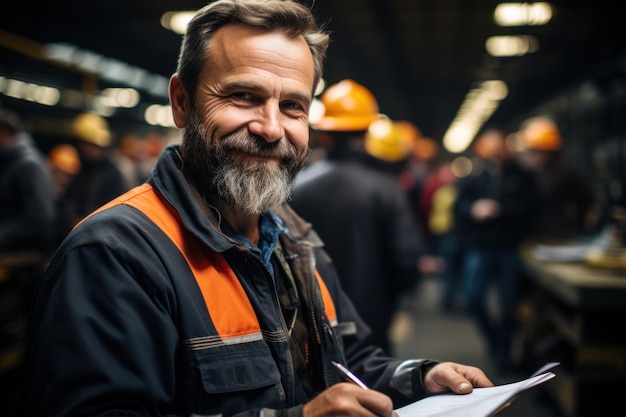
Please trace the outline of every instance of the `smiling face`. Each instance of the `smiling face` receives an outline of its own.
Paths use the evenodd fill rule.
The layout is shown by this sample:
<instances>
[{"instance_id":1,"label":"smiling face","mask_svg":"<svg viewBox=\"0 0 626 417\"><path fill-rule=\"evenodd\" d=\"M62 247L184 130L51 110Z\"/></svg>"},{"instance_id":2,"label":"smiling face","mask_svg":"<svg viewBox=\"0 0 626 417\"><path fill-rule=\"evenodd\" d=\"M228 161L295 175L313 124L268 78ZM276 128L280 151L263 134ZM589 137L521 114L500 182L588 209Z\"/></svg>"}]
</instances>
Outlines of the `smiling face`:
<instances>
[{"instance_id":1,"label":"smiling face","mask_svg":"<svg viewBox=\"0 0 626 417\"><path fill-rule=\"evenodd\" d=\"M185 128L182 151L186 164L206 192L215 192L229 207L251 214L258 214L277 207L287 199L295 176L306 160L309 139L308 114L312 98L314 77L313 58L303 37L290 38L281 32L257 29L240 24L231 24L218 29L207 48L207 67L200 76L195 103L189 103L187 93L175 75L171 80L170 94L176 126Z\"/></svg>"}]
</instances>

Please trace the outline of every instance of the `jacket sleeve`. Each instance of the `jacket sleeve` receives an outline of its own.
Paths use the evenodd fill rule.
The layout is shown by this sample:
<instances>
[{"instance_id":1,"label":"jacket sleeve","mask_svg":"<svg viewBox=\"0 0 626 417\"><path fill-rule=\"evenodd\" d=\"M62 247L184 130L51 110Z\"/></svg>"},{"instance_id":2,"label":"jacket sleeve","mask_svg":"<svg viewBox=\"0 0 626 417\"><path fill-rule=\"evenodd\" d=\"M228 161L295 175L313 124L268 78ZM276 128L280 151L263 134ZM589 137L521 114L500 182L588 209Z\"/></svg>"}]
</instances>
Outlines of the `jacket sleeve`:
<instances>
[{"instance_id":1,"label":"jacket sleeve","mask_svg":"<svg viewBox=\"0 0 626 417\"><path fill-rule=\"evenodd\" d=\"M342 288L331 262L325 262L330 258L321 250L317 250L316 254L318 271L322 274L325 283L330 291L336 308L339 326L347 330L341 331L343 351L347 365L353 371L369 386L390 396L394 403L394 407L399 407L427 396L423 383L426 372L440 361L432 359L418 358L407 360L386 356L383 350L369 344L370 329L359 315L349 297Z\"/></svg>"}]
</instances>

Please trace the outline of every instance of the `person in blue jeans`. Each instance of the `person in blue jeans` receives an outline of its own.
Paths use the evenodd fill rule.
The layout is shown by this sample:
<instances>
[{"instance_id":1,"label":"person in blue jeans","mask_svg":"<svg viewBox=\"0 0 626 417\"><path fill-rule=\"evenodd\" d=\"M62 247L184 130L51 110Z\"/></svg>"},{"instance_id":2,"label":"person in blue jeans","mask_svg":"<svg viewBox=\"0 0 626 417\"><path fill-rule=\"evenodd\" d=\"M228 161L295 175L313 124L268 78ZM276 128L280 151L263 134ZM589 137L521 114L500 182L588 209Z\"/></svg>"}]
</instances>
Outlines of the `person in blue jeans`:
<instances>
[{"instance_id":1,"label":"person in blue jeans","mask_svg":"<svg viewBox=\"0 0 626 417\"><path fill-rule=\"evenodd\" d=\"M518 300L519 262L518 250L523 240L529 235L532 223L537 214L538 206L536 197L537 187L534 175L520 164L513 154L507 147L507 133L500 128L489 127L478 136L474 150L484 163L481 169L458 181L458 195L454 210L456 223L465 253L461 270L466 311L474 317L479 328L486 340L493 359L499 367L512 365L511 345L515 327L515 312ZM491 288L495 288L498 300L497 309L490 303Z\"/></svg>"}]
</instances>

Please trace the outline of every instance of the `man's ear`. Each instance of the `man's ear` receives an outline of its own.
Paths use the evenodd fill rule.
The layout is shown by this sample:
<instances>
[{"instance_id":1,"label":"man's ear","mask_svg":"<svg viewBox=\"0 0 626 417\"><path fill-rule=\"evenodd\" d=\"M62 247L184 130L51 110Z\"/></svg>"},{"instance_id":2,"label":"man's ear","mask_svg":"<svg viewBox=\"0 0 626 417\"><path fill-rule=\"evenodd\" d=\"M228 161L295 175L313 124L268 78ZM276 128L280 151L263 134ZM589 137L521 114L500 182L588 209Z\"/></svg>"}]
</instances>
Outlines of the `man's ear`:
<instances>
[{"instance_id":1,"label":"man's ear","mask_svg":"<svg viewBox=\"0 0 626 417\"><path fill-rule=\"evenodd\" d=\"M178 128L182 128L186 127L189 121L189 109L190 105L189 100L189 95L186 89L181 82L177 74L175 74L170 78L169 89L169 97L172 110L173 119L175 124Z\"/></svg>"}]
</instances>

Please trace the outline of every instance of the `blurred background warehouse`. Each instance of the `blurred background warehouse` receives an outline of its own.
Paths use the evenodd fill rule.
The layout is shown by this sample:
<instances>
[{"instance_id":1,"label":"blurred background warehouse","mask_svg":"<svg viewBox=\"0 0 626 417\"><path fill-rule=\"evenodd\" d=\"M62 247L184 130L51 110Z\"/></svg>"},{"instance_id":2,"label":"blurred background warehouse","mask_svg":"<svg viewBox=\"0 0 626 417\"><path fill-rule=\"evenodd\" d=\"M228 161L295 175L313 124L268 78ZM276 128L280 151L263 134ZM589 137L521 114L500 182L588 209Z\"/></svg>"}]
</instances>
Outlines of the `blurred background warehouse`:
<instances>
[{"instance_id":1,"label":"blurred background warehouse","mask_svg":"<svg viewBox=\"0 0 626 417\"><path fill-rule=\"evenodd\" d=\"M349 77L368 87L376 96L382 112L397 120L408 120L416 124L424 135L441 142L457 123L472 119L473 127L488 119L514 130L522 119L541 110L557 117L567 139L568 151L595 176L599 168L594 156L624 157L618 141L624 134L624 109L626 32L618 2L570 0L547 3L524 3L520 19L506 26L493 20L498 0L451 0L429 1L401 0L305 0L312 4L316 14L333 36L325 67L325 79L328 85ZM158 106L167 105L167 80L174 71L181 35L162 27L163 15L170 11L192 11L204 5L203 1L150 0L89 2L67 0L58 4L15 2L0 18L0 97L3 105L21 112L42 141L53 135L57 123L87 107L106 114L116 131L145 126L146 110L153 109L148 118L157 129L168 121L158 119ZM482 110L468 117L461 112L478 93L485 90L494 85L498 92L482 102ZM619 162L608 161L612 174L623 178ZM123 90L121 98L112 98L112 88L132 88L134 92ZM35 90L35 86L51 87L53 91ZM464 142L473 139L471 128ZM549 13L536 5L548 5ZM506 44L515 50L501 50ZM457 153L465 146L453 148ZM39 105L37 100L50 101Z\"/></svg>"},{"instance_id":2,"label":"blurred background warehouse","mask_svg":"<svg viewBox=\"0 0 626 417\"><path fill-rule=\"evenodd\" d=\"M548 3L519 3L517 13L495 0L317 0L308 2L332 37L323 77L327 86L349 77L368 87L376 96L381 112L396 120L414 122L423 136L434 139L445 153L455 156L469 155L475 135L486 123L496 123L514 132L526 118L543 113L556 119L564 139L563 154L591 180L601 206L626 207L623 190L626 185L626 30L622 3L611 0L555 0ZM105 115L117 140L130 133L143 137L158 135L171 142L179 139L178 131L172 127L168 106L168 79L174 70L182 35L170 28L175 23L170 12L197 10L207 2L187 0L131 0L87 1L67 0L59 2L11 2L0 15L0 105L18 112L39 147L45 152L66 139L71 119L87 109ZM551 395L564 415L595 415L591 406L608 403L626 386L626 276L623 267L592 269L580 262L542 263L527 264L531 296L528 306L536 340L527 359L531 367L552 358L563 361L559 381ZM624 228L622 216L608 219ZM514 19L508 23L497 19L506 17Z\"/></svg>"}]
</instances>

